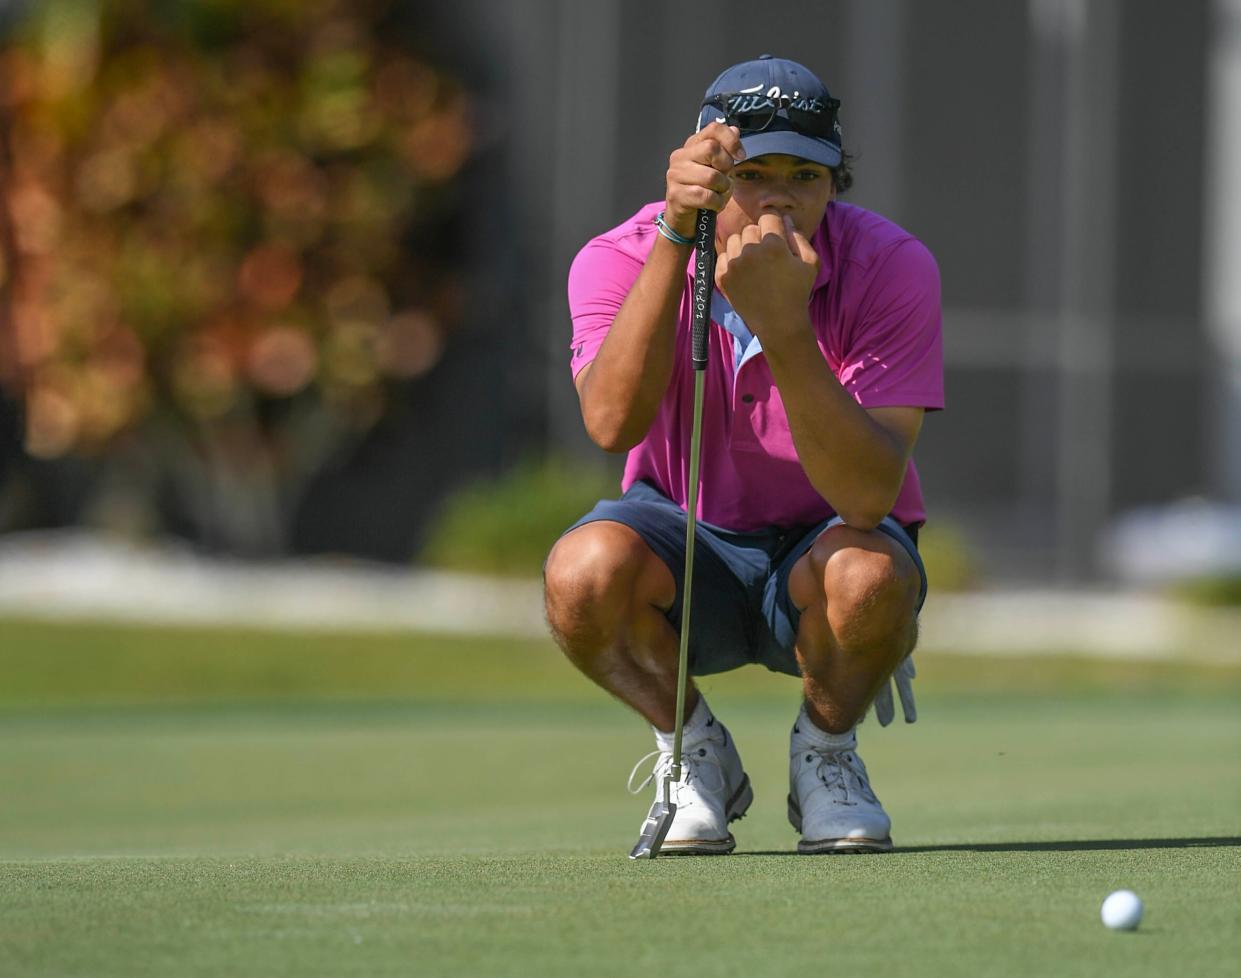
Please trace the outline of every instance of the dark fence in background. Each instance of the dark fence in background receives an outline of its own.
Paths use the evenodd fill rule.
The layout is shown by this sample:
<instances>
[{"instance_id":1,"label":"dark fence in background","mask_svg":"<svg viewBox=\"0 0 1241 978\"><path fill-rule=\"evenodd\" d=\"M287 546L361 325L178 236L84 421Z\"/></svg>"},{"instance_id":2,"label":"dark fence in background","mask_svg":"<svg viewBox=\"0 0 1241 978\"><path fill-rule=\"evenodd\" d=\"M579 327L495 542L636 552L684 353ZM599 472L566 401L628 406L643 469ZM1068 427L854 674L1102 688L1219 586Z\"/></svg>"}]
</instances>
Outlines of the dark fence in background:
<instances>
[{"instance_id":1,"label":"dark fence in background","mask_svg":"<svg viewBox=\"0 0 1241 978\"><path fill-rule=\"evenodd\" d=\"M1210 2L1192 0L1172 12L1151 0L1031 0L1027 2L868 0L764 5L723 0L708 9L688 2L588 0L497 7L481 2L458 5L474 36L488 39L504 67L513 128L511 186L519 189L525 250L536 259L531 279L547 360L549 428L553 445L584 445L565 366L564 269L581 243L660 195L667 153L690 131L698 96L722 66L769 51L813 67L841 99L846 146L859 155L851 200L884 213L924 239L938 257L943 274L949 411L928 419L917 453L932 517L962 526L999 576L1034 579L1089 577L1097 573L1096 534L1114 515L1136 505L1235 490L1221 481L1212 388L1217 379L1203 315L1204 157Z\"/></svg>"}]
</instances>

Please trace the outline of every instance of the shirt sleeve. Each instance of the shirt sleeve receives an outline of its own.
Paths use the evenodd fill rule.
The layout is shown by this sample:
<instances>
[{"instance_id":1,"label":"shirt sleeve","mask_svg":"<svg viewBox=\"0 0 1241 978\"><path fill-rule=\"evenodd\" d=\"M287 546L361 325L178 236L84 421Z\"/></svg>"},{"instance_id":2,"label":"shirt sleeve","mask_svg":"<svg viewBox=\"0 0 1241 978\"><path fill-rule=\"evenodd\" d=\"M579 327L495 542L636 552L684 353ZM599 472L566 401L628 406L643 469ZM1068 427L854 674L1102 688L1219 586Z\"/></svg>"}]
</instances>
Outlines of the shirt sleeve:
<instances>
[{"instance_id":1,"label":"shirt sleeve","mask_svg":"<svg viewBox=\"0 0 1241 978\"><path fill-rule=\"evenodd\" d=\"M643 266L640 260L619 250L615 242L604 239L594 239L579 252L570 268L568 278L568 302L572 320L571 369L574 378L592 361Z\"/></svg>"},{"instance_id":2,"label":"shirt sleeve","mask_svg":"<svg viewBox=\"0 0 1241 978\"><path fill-rule=\"evenodd\" d=\"M935 410L944 408L941 290L938 266L927 248L915 239L907 239L892 248L869 283L858 307L858 313L841 363L840 381L863 408L906 406Z\"/></svg>"}]
</instances>

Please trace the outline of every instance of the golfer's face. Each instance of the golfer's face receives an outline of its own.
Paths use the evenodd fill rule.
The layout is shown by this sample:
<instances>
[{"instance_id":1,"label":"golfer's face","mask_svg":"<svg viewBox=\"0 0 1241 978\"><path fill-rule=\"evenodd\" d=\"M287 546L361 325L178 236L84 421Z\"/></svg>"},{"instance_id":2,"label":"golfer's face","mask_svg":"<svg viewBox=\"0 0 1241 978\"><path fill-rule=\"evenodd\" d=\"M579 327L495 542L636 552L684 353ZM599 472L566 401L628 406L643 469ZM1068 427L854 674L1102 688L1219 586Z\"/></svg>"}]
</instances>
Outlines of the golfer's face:
<instances>
[{"instance_id":1,"label":"golfer's face","mask_svg":"<svg viewBox=\"0 0 1241 978\"><path fill-rule=\"evenodd\" d=\"M756 224L762 214L791 215L795 226L805 237L811 238L821 222L827 205L835 195L829 167L796 157L778 154L769 154L742 161L732 170L733 188L732 197L717 219L717 241L722 244L749 224Z\"/></svg>"}]
</instances>

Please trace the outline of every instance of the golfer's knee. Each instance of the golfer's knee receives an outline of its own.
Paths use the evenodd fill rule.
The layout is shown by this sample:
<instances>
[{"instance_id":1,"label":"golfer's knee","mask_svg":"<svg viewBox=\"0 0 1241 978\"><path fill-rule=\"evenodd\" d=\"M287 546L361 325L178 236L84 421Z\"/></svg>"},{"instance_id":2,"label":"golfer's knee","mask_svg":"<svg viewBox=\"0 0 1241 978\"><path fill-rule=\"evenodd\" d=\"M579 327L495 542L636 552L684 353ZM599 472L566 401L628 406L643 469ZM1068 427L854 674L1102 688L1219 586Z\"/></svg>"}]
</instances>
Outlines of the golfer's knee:
<instances>
[{"instance_id":1,"label":"golfer's knee","mask_svg":"<svg viewBox=\"0 0 1241 978\"><path fill-rule=\"evenodd\" d=\"M646 547L633 531L608 524L590 523L563 536L552 549L544 568L544 594L548 621L555 634L569 636L584 627L593 630L604 622L621 617L631 603L644 562Z\"/></svg>"},{"instance_id":2,"label":"golfer's knee","mask_svg":"<svg viewBox=\"0 0 1241 978\"><path fill-rule=\"evenodd\" d=\"M868 536L877 531L863 531L842 527L821 536L812 549L811 560L819 570L823 584L827 613L833 629L838 635L852 634L879 642L887 634L904 634L914 613L920 583L910 561L892 545Z\"/></svg>"}]
</instances>

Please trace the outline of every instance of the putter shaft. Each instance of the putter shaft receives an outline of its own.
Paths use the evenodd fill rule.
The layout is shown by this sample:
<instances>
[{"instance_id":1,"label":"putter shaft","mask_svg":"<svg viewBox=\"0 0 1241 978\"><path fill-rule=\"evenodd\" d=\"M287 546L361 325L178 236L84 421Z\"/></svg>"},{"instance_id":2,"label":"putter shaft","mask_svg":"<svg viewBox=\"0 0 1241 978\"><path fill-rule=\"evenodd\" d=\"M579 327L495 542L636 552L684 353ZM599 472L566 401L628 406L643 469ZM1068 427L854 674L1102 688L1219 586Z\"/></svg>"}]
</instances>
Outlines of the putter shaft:
<instances>
[{"instance_id":1,"label":"putter shaft","mask_svg":"<svg viewBox=\"0 0 1241 978\"><path fill-rule=\"evenodd\" d=\"M655 858L659 853L676 813L676 804L672 801L673 785L680 781L685 704L688 675L688 654L701 447L701 435L711 300L714 290L715 246L715 213L700 209L696 229L696 252L691 339L694 381L687 502L687 525L675 710L673 759L663 783L663 798L653 804L630 858Z\"/></svg>"},{"instance_id":2,"label":"putter shaft","mask_svg":"<svg viewBox=\"0 0 1241 978\"><path fill-rule=\"evenodd\" d=\"M705 371L695 369L693 416L691 434L689 484L688 488L684 583L683 588L677 679L673 762L666 780L666 798L671 796L671 784L680 781L685 700L687 684L689 631L693 575L701 432L701 419L703 407Z\"/></svg>"}]
</instances>

